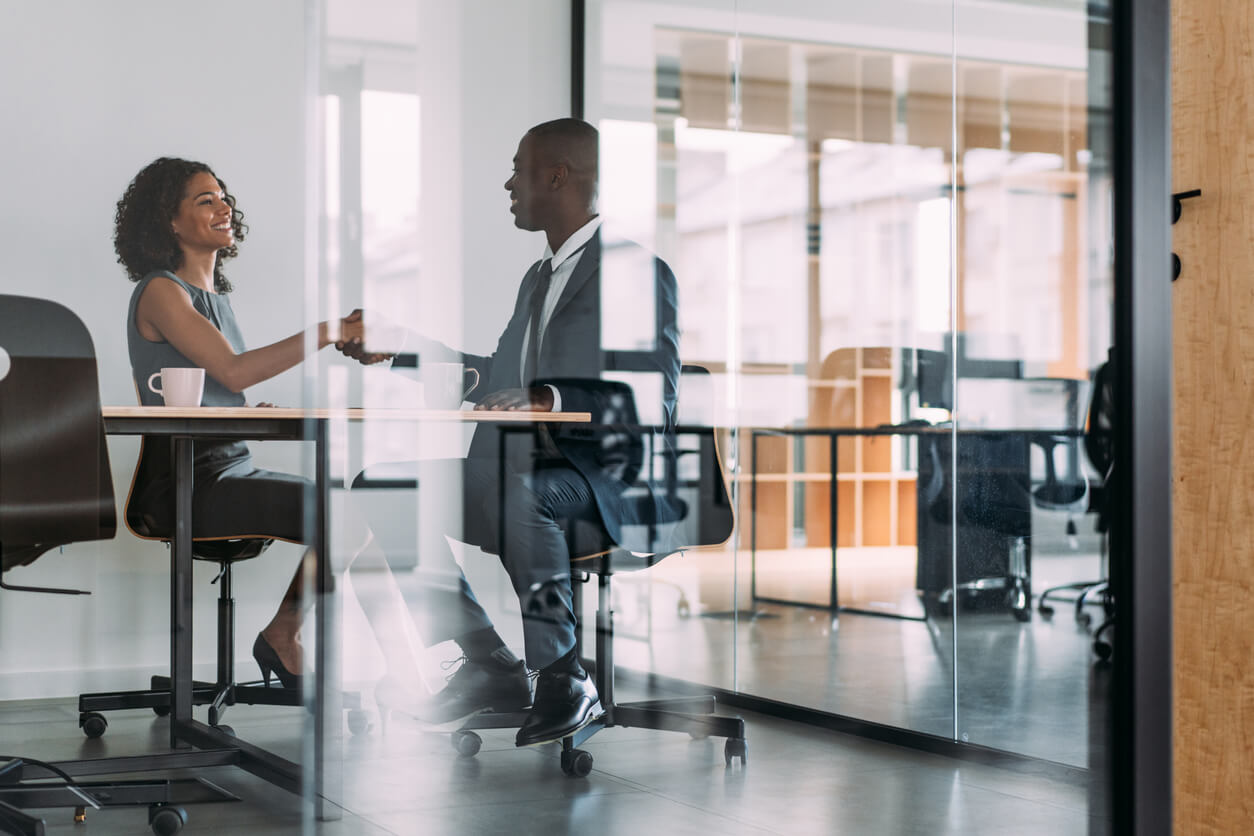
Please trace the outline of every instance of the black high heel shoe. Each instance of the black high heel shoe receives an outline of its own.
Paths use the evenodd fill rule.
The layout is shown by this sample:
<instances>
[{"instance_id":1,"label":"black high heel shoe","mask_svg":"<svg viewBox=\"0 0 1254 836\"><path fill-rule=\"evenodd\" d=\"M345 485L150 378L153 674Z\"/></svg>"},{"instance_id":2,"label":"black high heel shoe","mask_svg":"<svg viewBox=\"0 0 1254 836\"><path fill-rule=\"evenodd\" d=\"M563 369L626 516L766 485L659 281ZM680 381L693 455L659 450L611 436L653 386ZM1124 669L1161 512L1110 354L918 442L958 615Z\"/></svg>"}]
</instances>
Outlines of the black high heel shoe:
<instances>
[{"instance_id":1,"label":"black high heel shoe","mask_svg":"<svg viewBox=\"0 0 1254 836\"><path fill-rule=\"evenodd\" d=\"M290 689L301 689L301 675L288 671L274 649L259 632L253 646L253 655L260 668L266 687L269 687L271 671L275 674L282 687Z\"/></svg>"}]
</instances>

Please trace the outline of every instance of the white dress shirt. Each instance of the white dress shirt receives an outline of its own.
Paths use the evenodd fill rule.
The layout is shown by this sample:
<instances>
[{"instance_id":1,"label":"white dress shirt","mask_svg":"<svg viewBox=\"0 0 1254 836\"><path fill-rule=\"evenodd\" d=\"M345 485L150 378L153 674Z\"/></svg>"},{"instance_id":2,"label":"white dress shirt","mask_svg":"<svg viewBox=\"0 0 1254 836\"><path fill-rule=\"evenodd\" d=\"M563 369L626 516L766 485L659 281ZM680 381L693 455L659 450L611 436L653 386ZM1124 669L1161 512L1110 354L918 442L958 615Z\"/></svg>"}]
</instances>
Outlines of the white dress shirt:
<instances>
[{"instance_id":1,"label":"white dress shirt","mask_svg":"<svg viewBox=\"0 0 1254 836\"><path fill-rule=\"evenodd\" d=\"M552 275L543 306L538 334L542 343L545 329L570 278L583 255L583 248L599 230L601 218L597 215L569 236L559 247L555 254L547 243L541 260L552 259ZM530 318L524 333L521 350L520 378L524 372L530 341L531 325ZM554 397L553 412L561 412L561 396L556 387L546 384Z\"/></svg>"}]
</instances>

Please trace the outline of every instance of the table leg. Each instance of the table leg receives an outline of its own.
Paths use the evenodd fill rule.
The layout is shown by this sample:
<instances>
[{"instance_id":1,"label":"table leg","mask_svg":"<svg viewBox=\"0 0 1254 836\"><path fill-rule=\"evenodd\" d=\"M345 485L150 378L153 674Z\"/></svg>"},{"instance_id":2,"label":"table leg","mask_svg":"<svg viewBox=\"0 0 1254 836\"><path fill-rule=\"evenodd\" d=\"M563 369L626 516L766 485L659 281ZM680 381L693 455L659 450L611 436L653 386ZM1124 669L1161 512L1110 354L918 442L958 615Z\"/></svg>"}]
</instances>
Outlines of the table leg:
<instances>
[{"instance_id":1,"label":"table leg","mask_svg":"<svg viewBox=\"0 0 1254 836\"><path fill-rule=\"evenodd\" d=\"M187 743L180 741L178 734L179 724L192 719L193 598L192 575L192 502L194 474L193 440L185 436L175 436L171 441L175 483L175 530L171 550L171 707L170 740L171 748L188 747Z\"/></svg>"},{"instance_id":2,"label":"table leg","mask_svg":"<svg viewBox=\"0 0 1254 836\"><path fill-rule=\"evenodd\" d=\"M330 528L328 508L329 484L329 423L323 418L315 423L315 482L313 547L316 563L314 589L316 597L315 614L316 652L313 701L313 785L316 817L319 821L339 820L342 782L342 754L343 750L341 710L338 603L330 553Z\"/></svg>"},{"instance_id":3,"label":"table leg","mask_svg":"<svg viewBox=\"0 0 1254 836\"><path fill-rule=\"evenodd\" d=\"M838 437L834 435L829 435L829 462L830 472L829 495L829 534L831 558L830 574L829 607L834 611L839 611L837 559L838 537Z\"/></svg>"},{"instance_id":4,"label":"table leg","mask_svg":"<svg viewBox=\"0 0 1254 836\"><path fill-rule=\"evenodd\" d=\"M751 431L751 446L750 503L750 557L751 561L750 582L751 586L750 595L750 601L755 603L758 599L756 587L757 508L757 465L758 435L757 431ZM733 610L737 602L733 601Z\"/></svg>"}]
</instances>

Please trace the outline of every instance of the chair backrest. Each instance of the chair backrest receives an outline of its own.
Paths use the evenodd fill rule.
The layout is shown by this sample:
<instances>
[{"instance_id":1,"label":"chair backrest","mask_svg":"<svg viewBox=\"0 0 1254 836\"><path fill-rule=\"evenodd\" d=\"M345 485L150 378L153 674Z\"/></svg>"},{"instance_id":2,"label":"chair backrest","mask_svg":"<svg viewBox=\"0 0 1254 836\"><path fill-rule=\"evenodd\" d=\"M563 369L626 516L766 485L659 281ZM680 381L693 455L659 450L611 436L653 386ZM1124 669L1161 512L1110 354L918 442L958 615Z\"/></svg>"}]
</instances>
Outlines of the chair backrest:
<instances>
[{"instance_id":1,"label":"chair backrest","mask_svg":"<svg viewBox=\"0 0 1254 836\"><path fill-rule=\"evenodd\" d=\"M56 302L26 297L0 294L0 345L8 368L0 380L0 571L30 562L49 549L68 543L112 538L116 531L116 511L102 418L94 347L86 327L74 313Z\"/></svg>"},{"instance_id":2,"label":"chair backrest","mask_svg":"<svg viewBox=\"0 0 1254 836\"><path fill-rule=\"evenodd\" d=\"M651 556L635 558L605 542L597 527L575 525L568 533L572 555L580 562L614 551L614 570L641 568L654 563L666 555L688 548L723 544L731 535L734 527L734 513L725 481L716 438L713 378L703 366L683 365L679 388L678 423L674 448L649 447L643 467L653 467L652 482L666 490L668 502L663 505L674 514L666 519L655 519L646 541L667 545ZM653 507L642 484L625 494L624 500Z\"/></svg>"},{"instance_id":3,"label":"chair backrest","mask_svg":"<svg viewBox=\"0 0 1254 836\"><path fill-rule=\"evenodd\" d=\"M1095 469L1101 474L1102 484L1096 492L1092 505L1098 514L1097 530L1104 533L1110 529L1112 508L1111 499L1113 493L1117 467L1114 456L1114 443L1113 432L1116 408L1113 379L1113 347L1109 352L1107 361L1101 364L1095 372L1085 428L1084 444L1086 455Z\"/></svg>"},{"instance_id":4,"label":"chair backrest","mask_svg":"<svg viewBox=\"0 0 1254 836\"><path fill-rule=\"evenodd\" d=\"M735 516L724 476L723 466L718 450L714 379L705 367L685 364L681 370L679 417L679 442L681 449L691 449L696 458L695 466L686 466L682 451L676 470L682 483L686 475L695 492L684 530L688 534L680 540L692 546L718 545L727 541L734 529ZM693 439L687 446L685 438Z\"/></svg>"}]
</instances>

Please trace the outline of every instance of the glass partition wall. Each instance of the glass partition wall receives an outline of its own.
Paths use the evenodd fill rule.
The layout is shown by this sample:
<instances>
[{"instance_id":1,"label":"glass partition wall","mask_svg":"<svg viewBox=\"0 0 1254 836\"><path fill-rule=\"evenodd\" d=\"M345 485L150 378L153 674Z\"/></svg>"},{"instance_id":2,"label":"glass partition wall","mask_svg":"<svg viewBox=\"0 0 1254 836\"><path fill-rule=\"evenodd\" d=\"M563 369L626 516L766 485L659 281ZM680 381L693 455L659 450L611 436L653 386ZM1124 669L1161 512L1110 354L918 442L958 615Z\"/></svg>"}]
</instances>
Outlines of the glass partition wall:
<instances>
[{"instance_id":1,"label":"glass partition wall","mask_svg":"<svg viewBox=\"0 0 1254 836\"><path fill-rule=\"evenodd\" d=\"M133 0L123 12L49 0L0 33L4 53L33 83L14 91L9 185L23 200L7 202L6 292L55 298L75 310L92 332L104 406L132 406L136 388L122 335L131 285L110 250L111 216L131 177L161 155L203 160L228 184L251 228L229 268L233 312L250 347L268 346L325 319L333 339L365 329L361 363L326 351L248 388L247 400L307 409L302 428L252 447L256 466L325 482L329 495L327 573L299 572L307 611L299 637L313 672L280 705L195 707L196 719L230 723L254 772L291 791L262 812L287 825L344 817L344 832L414 832L413 794L437 808L431 829L476 832L476 781L503 787L502 806L526 797L513 730L450 738L421 731L434 694L495 645L454 641L490 626L523 685L510 653L546 668L563 641L536 644L536 623L563 626L579 611L583 659L597 654L597 610L613 609L620 697L715 693L725 709L751 710L1090 783L1094 829L1104 828L1109 684L1107 548L1114 510L1110 488L1114 219L1112 128L1109 3L1074 0L896 0L859 4L790 0L465 0L223 0L223 14L203 21L155 0ZM140 687L168 671L169 552L124 532L22 570L27 584L92 588L90 600L2 595L0 691L14 701ZM530 553L533 541L504 525L527 501L493 512L479 479L533 488L554 478L553 451L612 477L621 528L612 534L584 516L562 548L597 556L613 541L647 571L616 573L611 594L563 598L566 572L581 580L591 563L521 572L494 555ZM255 680L254 639L273 619L305 549L279 542L234 570L233 605L212 562L195 563L192 666L198 679ZM545 182L531 182L529 128L574 113L598 129L599 151L566 167L598 199L598 234L547 252ZM165 750L170 726L146 712L114 715L104 740L77 738L74 710L18 709L19 747L70 728L55 757ZM461 410L502 385L482 359L506 350L510 376L581 423L519 423ZM154 71L152 43L179 43L179 57L229 56L230 88L188 86L186 73ZM559 284L542 323L579 297L580 326L554 335L531 329L530 296L542 280ZM107 443L120 514L140 455L139 441L117 425ZM433 601L473 588L476 620L455 631ZM585 831L587 783L553 781L541 801L559 796ZM695 735L683 765L722 769L721 742ZM590 246L601 271L594 300L576 296ZM437 464L484 451L500 472ZM65 129L67 113L98 126L86 155L81 131ZM48 185L49 171L73 184L74 201ZM310 491L303 540L319 521ZM623 769L657 770L652 754ZM235 619L216 643L219 613ZM42 48L54 30L64 50Z\"/></svg>"},{"instance_id":2,"label":"glass partition wall","mask_svg":"<svg viewBox=\"0 0 1254 836\"><path fill-rule=\"evenodd\" d=\"M681 451L672 484L690 507L710 477L726 482L736 522L726 541L684 549L642 572L614 577L615 656L627 692L715 690L733 703L911 742L949 741L1082 770L1105 738L1105 692L1093 636L1106 617L1106 459L1091 433L1094 383L1112 341L1112 257L1108 55L1096 6L1077 2L897 2L857 8L817 2L585 2L570 74L569 3L447 6L436 2L351 4L329 1L316 7L320 266L312 297L329 310L365 307L372 351L398 357L373 368L329 364L312 383L332 406L432 408L457 405L446 346L485 356L501 347L546 239L518 221L519 138L533 125L577 111L598 129L602 276L597 349L615 364L600 376L632 387L638 422L713 428L719 472ZM484 431L473 422L366 418L331 425L334 498L339 643L345 691L376 696L379 734L342 736L331 796L351 810L388 810L388 758L419 752L452 790L495 762L490 758L448 760L448 744L398 722L411 695L443 687L466 648L423 634L432 530L439 533L507 648L528 655L527 597L470 529L463 470L409 464L462 456ZM643 252L666 260L678 290L678 408L650 365L668 340L667 299L637 277ZM575 605L588 626L596 622L596 594ZM485 734L482 745L509 751L513 741ZM590 657L596 631L584 630L583 656ZM362 551L359 522L375 531Z\"/></svg>"},{"instance_id":3,"label":"glass partition wall","mask_svg":"<svg viewBox=\"0 0 1254 836\"><path fill-rule=\"evenodd\" d=\"M623 664L663 677L1078 767L1089 766L1091 740L1102 740L1104 700L1091 690L1095 631L1106 619L1103 460L1087 435L1094 376L1106 361L1112 335L1109 65L1101 20L1083 3L882 4L857 11L816 3L641 3L609 0L588 4L586 116L601 127L604 224L651 246L674 265L680 289L683 359L712 369L725 472L736 496L737 528L729 543L667 560L624 591L623 620L636 628L618 655Z\"/></svg>"}]
</instances>

